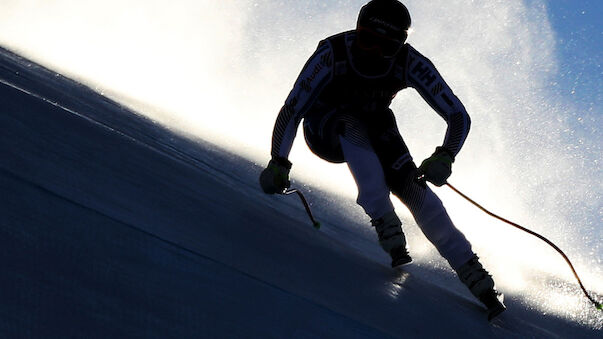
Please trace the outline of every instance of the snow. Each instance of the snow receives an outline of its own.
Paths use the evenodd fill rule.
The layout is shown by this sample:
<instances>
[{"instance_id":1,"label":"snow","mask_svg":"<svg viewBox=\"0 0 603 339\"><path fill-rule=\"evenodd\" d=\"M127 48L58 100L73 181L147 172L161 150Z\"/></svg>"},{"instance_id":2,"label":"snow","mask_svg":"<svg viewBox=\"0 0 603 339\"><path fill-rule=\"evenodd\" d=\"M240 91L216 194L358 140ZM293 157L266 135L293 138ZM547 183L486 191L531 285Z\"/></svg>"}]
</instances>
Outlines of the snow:
<instances>
[{"instance_id":1,"label":"snow","mask_svg":"<svg viewBox=\"0 0 603 339\"><path fill-rule=\"evenodd\" d=\"M546 313L515 293L506 293L507 312L489 324L483 309L448 268L420 260L402 270L390 269L387 256L380 250L372 230L354 215L350 215L336 197L295 182L305 193L323 227L315 231L296 197L263 195L256 182L261 166L203 141L187 139L62 76L0 48L0 248L0 337L333 337L350 338L429 336L434 337L599 337L603 319L601 313L587 308L579 321ZM583 298L577 291L570 297Z\"/></svg>"}]
</instances>

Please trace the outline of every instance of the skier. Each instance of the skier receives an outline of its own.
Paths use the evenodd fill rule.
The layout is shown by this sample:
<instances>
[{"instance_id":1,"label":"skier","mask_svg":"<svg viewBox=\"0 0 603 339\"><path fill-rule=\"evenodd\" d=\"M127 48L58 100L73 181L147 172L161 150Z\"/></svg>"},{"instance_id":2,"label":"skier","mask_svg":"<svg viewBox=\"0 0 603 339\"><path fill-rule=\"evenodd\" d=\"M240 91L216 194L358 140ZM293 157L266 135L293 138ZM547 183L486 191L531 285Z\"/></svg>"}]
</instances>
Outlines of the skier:
<instances>
[{"instance_id":1,"label":"skier","mask_svg":"<svg viewBox=\"0 0 603 339\"><path fill-rule=\"evenodd\" d=\"M346 162L358 187L357 203L364 209L376 230L381 247L392 257L391 267L411 263L400 221L390 199L390 192L399 198L410 211L424 234L457 273L460 279L491 311L491 318L504 310L492 278L482 266L464 235L454 226L440 200L426 184L425 180L437 186L444 185L451 172L451 167L469 132L470 119L464 107L429 60L406 42L411 20L407 7L396 0L373 0L362 7L358 17L356 29L331 36L320 42L317 49L305 65L276 120L272 140L271 160L260 176L260 184L266 194L282 193L290 186L289 173L292 165L288 158L298 126L302 119L305 138L310 149L324 160L336 163ZM389 107L397 92L408 87L416 89L427 103L445 120L448 126L443 144L417 168L397 128L395 117Z\"/></svg>"}]
</instances>

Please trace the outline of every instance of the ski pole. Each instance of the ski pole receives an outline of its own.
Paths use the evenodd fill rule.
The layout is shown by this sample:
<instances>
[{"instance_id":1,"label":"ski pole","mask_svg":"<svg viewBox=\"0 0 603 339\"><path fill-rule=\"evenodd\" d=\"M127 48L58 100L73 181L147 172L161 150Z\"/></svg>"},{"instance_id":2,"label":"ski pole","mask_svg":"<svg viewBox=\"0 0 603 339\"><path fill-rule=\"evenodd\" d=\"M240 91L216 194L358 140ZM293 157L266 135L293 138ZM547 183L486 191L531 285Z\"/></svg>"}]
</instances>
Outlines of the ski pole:
<instances>
[{"instance_id":1,"label":"ski pole","mask_svg":"<svg viewBox=\"0 0 603 339\"><path fill-rule=\"evenodd\" d=\"M301 191L295 188L291 188L286 190L282 193L285 195L297 194L299 197L310 219L313 224L314 228L319 229L321 225L313 216L308 203Z\"/></svg>"},{"instance_id":2,"label":"ski pole","mask_svg":"<svg viewBox=\"0 0 603 339\"><path fill-rule=\"evenodd\" d=\"M565 253L557 246L552 242L543 236L522 226L508 220L493 213L489 211L479 204L461 192L453 186L446 182L445 184L455 192L487 214L510 225L515 227L536 237L544 241L549 245L555 249L565 260L571 269L581 288L586 297L592 302L597 309L603 310L601 303L597 301L589 294L585 288L574 267L569 259Z\"/></svg>"}]
</instances>

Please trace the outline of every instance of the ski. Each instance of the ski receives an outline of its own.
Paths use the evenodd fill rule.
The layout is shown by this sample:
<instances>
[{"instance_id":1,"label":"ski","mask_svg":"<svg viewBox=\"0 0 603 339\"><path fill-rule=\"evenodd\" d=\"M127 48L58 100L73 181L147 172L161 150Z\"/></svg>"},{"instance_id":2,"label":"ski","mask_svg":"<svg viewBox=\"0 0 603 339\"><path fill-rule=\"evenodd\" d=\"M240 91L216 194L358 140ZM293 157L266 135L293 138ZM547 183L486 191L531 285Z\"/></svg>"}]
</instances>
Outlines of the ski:
<instances>
[{"instance_id":1,"label":"ski","mask_svg":"<svg viewBox=\"0 0 603 339\"><path fill-rule=\"evenodd\" d=\"M412 258L409 256L405 256L407 257L402 257L392 260L391 265L392 268L403 266L408 264L412 262Z\"/></svg>"},{"instance_id":2,"label":"ski","mask_svg":"<svg viewBox=\"0 0 603 339\"><path fill-rule=\"evenodd\" d=\"M506 306L504 304L504 295L496 290L492 290L491 292L481 296L480 301L486 306L487 310L488 317L488 321L490 321L499 315L506 310Z\"/></svg>"}]
</instances>

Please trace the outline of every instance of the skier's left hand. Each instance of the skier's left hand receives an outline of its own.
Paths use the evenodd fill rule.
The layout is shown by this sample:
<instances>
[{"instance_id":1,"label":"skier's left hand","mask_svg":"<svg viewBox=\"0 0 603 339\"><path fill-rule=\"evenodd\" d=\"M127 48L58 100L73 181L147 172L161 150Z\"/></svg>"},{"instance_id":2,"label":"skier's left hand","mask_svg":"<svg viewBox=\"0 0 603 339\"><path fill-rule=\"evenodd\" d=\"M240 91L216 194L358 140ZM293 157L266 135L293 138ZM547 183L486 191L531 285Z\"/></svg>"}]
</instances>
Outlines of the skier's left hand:
<instances>
[{"instance_id":1,"label":"skier's left hand","mask_svg":"<svg viewBox=\"0 0 603 339\"><path fill-rule=\"evenodd\" d=\"M432 156L423 161L419 168L419 173L424 175L425 179L438 187L444 185L451 174L451 166L454 161L452 154L450 151L443 147L437 147Z\"/></svg>"},{"instance_id":2,"label":"skier's left hand","mask_svg":"<svg viewBox=\"0 0 603 339\"><path fill-rule=\"evenodd\" d=\"M266 169L263 170L260 176L260 184L264 192L268 194L283 193L290 185L289 174L292 164L287 159L281 158L273 158L269 163Z\"/></svg>"}]
</instances>

